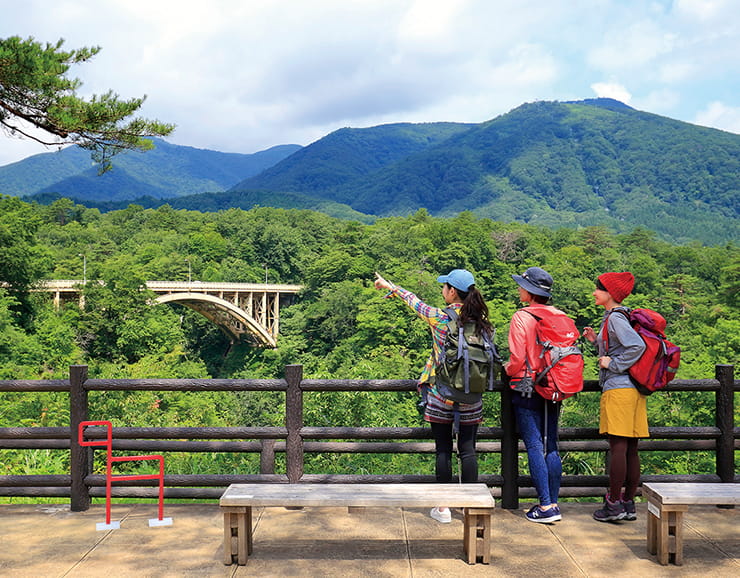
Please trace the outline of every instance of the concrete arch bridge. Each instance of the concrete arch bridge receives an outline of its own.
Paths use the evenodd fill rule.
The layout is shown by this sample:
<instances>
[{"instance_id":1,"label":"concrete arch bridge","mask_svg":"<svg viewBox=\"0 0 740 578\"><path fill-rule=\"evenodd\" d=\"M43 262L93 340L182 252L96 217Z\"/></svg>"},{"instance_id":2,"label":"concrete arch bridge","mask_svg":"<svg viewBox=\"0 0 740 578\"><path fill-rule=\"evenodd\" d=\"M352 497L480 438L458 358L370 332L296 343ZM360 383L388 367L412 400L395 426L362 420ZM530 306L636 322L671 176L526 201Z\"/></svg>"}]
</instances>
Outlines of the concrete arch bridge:
<instances>
[{"instance_id":1,"label":"concrete arch bridge","mask_svg":"<svg viewBox=\"0 0 740 578\"><path fill-rule=\"evenodd\" d=\"M297 285L209 282L147 281L147 289L157 294L156 303L175 303L188 307L204 316L219 327L231 338L232 342L245 341L259 347L275 347L280 325L280 307L288 305L294 296L302 287ZM37 290L52 293L57 307L64 301L75 299L83 303L80 288L88 281L72 280L51 280L41 284Z\"/></svg>"}]
</instances>

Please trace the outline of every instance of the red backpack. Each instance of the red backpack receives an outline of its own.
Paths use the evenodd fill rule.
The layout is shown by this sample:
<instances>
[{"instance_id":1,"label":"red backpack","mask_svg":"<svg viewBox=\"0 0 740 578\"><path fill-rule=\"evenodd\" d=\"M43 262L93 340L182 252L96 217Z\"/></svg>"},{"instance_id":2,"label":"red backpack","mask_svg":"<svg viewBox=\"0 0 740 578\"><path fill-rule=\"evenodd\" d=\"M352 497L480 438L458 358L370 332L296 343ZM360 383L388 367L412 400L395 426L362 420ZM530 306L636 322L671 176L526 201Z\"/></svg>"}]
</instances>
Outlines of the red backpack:
<instances>
[{"instance_id":1,"label":"red backpack","mask_svg":"<svg viewBox=\"0 0 740 578\"><path fill-rule=\"evenodd\" d=\"M628 318L631 325L645 343L646 349L636 363L629 368L629 375L635 386L642 395L650 395L655 391L664 388L669 382L675 378L680 362L680 347L668 341L664 333L667 323L663 316L651 309L632 309L628 315L625 311L617 310ZM604 327L604 336L606 349L608 355L608 315Z\"/></svg>"},{"instance_id":2,"label":"red backpack","mask_svg":"<svg viewBox=\"0 0 740 578\"><path fill-rule=\"evenodd\" d=\"M580 335L573 320L562 312L555 312L548 310L538 311L537 315L525 308L523 309L537 320L536 333L537 344L542 348L539 356L538 365L530 370L536 370L534 381L534 387L538 394L547 400L560 401L580 392L583 388L583 372L584 364L582 352L575 343Z\"/></svg>"}]
</instances>

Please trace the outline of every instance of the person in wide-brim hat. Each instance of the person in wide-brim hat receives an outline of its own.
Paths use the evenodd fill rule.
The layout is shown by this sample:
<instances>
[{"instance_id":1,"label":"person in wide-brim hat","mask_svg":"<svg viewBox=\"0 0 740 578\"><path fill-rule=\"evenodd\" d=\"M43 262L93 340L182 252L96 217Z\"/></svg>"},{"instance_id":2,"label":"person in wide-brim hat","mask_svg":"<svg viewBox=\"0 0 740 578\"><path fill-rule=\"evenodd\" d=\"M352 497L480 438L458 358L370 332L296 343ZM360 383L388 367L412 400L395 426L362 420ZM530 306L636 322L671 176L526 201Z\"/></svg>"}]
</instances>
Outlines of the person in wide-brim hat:
<instances>
[{"instance_id":1,"label":"person in wide-brim hat","mask_svg":"<svg viewBox=\"0 0 740 578\"><path fill-rule=\"evenodd\" d=\"M562 470L562 463L558 450L558 424L561 403L545 400L533 387L542 348L537 339L537 319L563 313L547 303L552 296L553 277L541 267L530 267L520 275L511 275L518 286L519 300L526 306L512 315L508 337L510 359L504 366L512 387L512 403L519 434L527 450L529 470L537 493L538 502L524 514L528 521L541 523L553 523L561 520L562 516L558 502Z\"/></svg>"}]
</instances>

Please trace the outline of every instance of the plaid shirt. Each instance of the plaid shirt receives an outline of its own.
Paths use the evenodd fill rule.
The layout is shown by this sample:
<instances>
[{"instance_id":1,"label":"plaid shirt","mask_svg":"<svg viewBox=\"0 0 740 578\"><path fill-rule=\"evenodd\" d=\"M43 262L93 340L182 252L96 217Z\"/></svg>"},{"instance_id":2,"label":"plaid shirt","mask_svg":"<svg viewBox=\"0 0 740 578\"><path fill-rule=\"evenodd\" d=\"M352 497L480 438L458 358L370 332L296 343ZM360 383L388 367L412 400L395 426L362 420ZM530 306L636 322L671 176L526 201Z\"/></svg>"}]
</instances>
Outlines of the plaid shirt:
<instances>
[{"instance_id":1,"label":"plaid shirt","mask_svg":"<svg viewBox=\"0 0 740 578\"><path fill-rule=\"evenodd\" d=\"M437 361L442 359L444 342L447 335L450 319L443 309L432 307L424 303L414 294L394 284L386 297L396 296L404 300L410 308L416 312L417 316L424 320L429 325L432 335L432 353L426 363L419 379L419 385L428 384L433 394L438 395L434 385ZM461 304L455 303L448 306L456 310L460 310Z\"/></svg>"}]
</instances>

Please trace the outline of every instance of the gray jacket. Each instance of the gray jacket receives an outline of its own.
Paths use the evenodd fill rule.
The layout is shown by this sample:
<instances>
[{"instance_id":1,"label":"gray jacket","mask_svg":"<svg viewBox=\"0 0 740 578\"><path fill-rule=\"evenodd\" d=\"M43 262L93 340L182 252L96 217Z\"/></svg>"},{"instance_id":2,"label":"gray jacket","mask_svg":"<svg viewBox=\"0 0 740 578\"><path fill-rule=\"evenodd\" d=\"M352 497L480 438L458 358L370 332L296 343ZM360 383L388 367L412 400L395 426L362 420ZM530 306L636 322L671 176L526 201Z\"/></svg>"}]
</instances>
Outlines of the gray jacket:
<instances>
[{"instance_id":1,"label":"gray jacket","mask_svg":"<svg viewBox=\"0 0 740 578\"><path fill-rule=\"evenodd\" d=\"M641 356L646 346L642 339L631 326L626 316L617 311L621 310L628 314L630 310L621 306L605 313L597 339L598 352L599 356L608 355L611 359L608 369L600 369L599 376L599 381L602 391L620 388L634 387L629 377L628 370ZM608 317L608 352L604 338L604 325Z\"/></svg>"}]
</instances>

